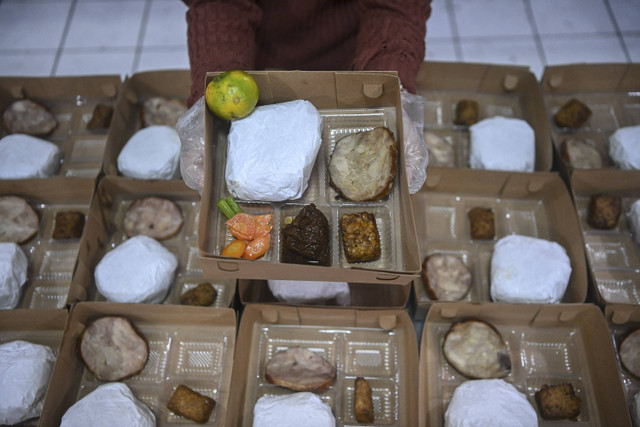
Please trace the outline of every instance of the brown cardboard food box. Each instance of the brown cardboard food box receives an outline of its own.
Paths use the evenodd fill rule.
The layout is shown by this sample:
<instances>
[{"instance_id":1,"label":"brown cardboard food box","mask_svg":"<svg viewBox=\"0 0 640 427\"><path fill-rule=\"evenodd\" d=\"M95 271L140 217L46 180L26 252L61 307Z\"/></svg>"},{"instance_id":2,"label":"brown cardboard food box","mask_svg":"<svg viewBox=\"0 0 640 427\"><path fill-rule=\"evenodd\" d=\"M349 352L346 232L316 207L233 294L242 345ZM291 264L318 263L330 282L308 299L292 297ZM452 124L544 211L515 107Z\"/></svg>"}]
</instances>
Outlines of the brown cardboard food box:
<instances>
[{"instance_id":1,"label":"brown cardboard food box","mask_svg":"<svg viewBox=\"0 0 640 427\"><path fill-rule=\"evenodd\" d=\"M13 102L20 99L28 98L48 108L54 115L58 123L52 134L42 138L57 145L63 152L62 164L56 175L65 177L96 178L100 172L110 126L88 129L87 125L93 116L94 109L99 103L114 109L121 85L120 75L104 75L98 76L49 77L0 77L0 108L3 112ZM8 134L4 124L0 129L0 138Z\"/></svg>"},{"instance_id":2,"label":"brown cardboard food box","mask_svg":"<svg viewBox=\"0 0 640 427\"><path fill-rule=\"evenodd\" d=\"M273 228L271 236L271 247L263 257L257 260L235 259L221 256L221 251L233 239L225 224L226 219L216 206L218 200L229 195L225 181L227 138L230 125L216 118L207 110L205 120L205 184L202 195L199 237L203 268L206 273L222 277L253 279L313 280L397 284L407 284L415 277L419 269L413 218L404 168L400 166L390 195L380 201L360 203L336 200L336 192L329 186L328 162L336 140L345 135L377 126L387 126L394 134L399 144L398 165L404 165L403 137L399 80L396 75L383 72L333 72L265 71L251 73L260 88L259 106L300 99L308 100L318 109L323 118L322 143L311 174L308 188L300 199L275 203L260 203L238 200L239 206L250 214L273 214ZM335 237L332 242L330 266L290 264L281 262L281 227L308 203L314 203L327 217L331 234ZM345 213L353 213L362 211L374 213L381 240L381 256L379 260L366 263L348 263L343 253L338 220ZM216 75L210 72L207 76L208 82Z\"/></svg>"},{"instance_id":3,"label":"brown cardboard food box","mask_svg":"<svg viewBox=\"0 0 640 427\"><path fill-rule=\"evenodd\" d=\"M179 304L180 296L200 283L205 282L211 283L218 293L212 307L229 307L234 299L236 284L234 279L218 278L203 273L197 243L197 236L200 198L197 192L187 187L182 181L136 180L114 176L105 176L100 182L89 212L86 232L82 241L76 270L70 294L70 301L105 301L104 297L100 295L95 285L94 270L96 266L107 252L128 238L123 227L124 216L131 203L142 197L155 196L171 200L178 205L183 217L183 223L177 234L160 242L178 258L178 265L174 282L164 303L169 304Z\"/></svg>"},{"instance_id":4,"label":"brown cardboard food box","mask_svg":"<svg viewBox=\"0 0 640 427\"><path fill-rule=\"evenodd\" d=\"M418 350L413 324L405 310L365 310L293 307L272 305L250 304L245 307L239 328L230 399L226 422L227 426L252 426L254 404L260 397L290 394L291 390L268 383L264 377L265 365L276 352L298 346L306 347L320 355L337 368L336 379L329 388L319 393L320 399L331 407L337 426L355 425L353 405L354 381L357 376L365 378L371 385L375 424L398 426L416 425L418 412L417 389Z\"/></svg>"},{"instance_id":5,"label":"brown cardboard food box","mask_svg":"<svg viewBox=\"0 0 640 427\"><path fill-rule=\"evenodd\" d=\"M56 214L67 212L79 212L84 216L86 229L88 211L94 193L95 185L94 179L84 178L74 178L72 185L69 178L59 177L47 179L0 180L0 197L15 196L25 200L39 217L39 228L35 236L20 245L28 259L27 282L22 289L22 296L17 308L48 309L59 309L71 302L70 292L73 275L79 255L81 238L70 238L54 239L53 235L56 225Z\"/></svg>"},{"instance_id":6,"label":"brown cardboard food box","mask_svg":"<svg viewBox=\"0 0 640 427\"><path fill-rule=\"evenodd\" d=\"M602 160L602 169L620 172L620 179L629 179L640 183L640 171L622 170L616 167L609 155L609 138L618 128L640 125L640 64L626 63L602 63L600 64L574 64L546 67L541 82L541 86L547 111L547 120L550 125L553 143L557 157L557 167L568 182L571 175L576 173L580 174L589 173L594 169L575 169L562 157L562 148L565 140L572 138L582 139L598 151ZM555 124L554 118L559 109L571 99L577 99L586 105L591 111L591 115L584 125L577 129L562 128Z\"/></svg>"},{"instance_id":7,"label":"brown cardboard food box","mask_svg":"<svg viewBox=\"0 0 640 427\"><path fill-rule=\"evenodd\" d=\"M87 370L77 351L78 340L87 325L96 319L106 316L122 316L128 319L147 340L149 347L149 357L144 369L140 373L122 381L132 390L136 397L149 407L155 415L157 427L180 424L187 420L169 411L166 405L176 387L182 384L201 394L211 397L217 402L207 425L222 426L227 413L236 334L236 317L233 309L137 304L88 303L77 303L72 308L50 384L50 390L56 390L46 398L40 425L50 426L57 425L68 408L103 383Z\"/></svg>"},{"instance_id":8,"label":"brown cardboard food box","mask_svg":"<svg viewBox=\"0 0 640 427\"><path fill-rule=\"evenodd\" d=\"M188 68L187 70L170 70L152 71L136 73L126 79L122 85L121 92L117 102L112 129L107 142L102 165L103 173L107 175L118 175L117 160L122 149L132 135L143 128L142 113L142 104L151 97L162 97L177 100L185 103L190 93L191 79Z\"/></svg>"},{"instance_id":9,"label":"brown cardboard food box","mask_svg":"<svg viewBox=\"0 0 640 427\"><path fill-rule=\"evenodd\" d=\"M336 292L336 296L331 298L313 298L311 302L304 302L297 300L286 300L278 299L271 291L267 280L241 279L238 282L238 294L242 304L259 303L265 304L270 303L301 306L352 307L353 308L405 308L408 301L412 287L411 283L404 285L394 285L359 283L347 283L348 292L341 293ZM299 286L313 287L314 283L298 283ZM311 298L307 296L307 301Z\"/></svg>"},{"instance_id":10,"label":"brown cardboard food box","mask_svg":"<svg viewBox=\"0 0 640 427\"><path fill-rule=\"evenodd\" d=\"M570 194L559 175L551 172L518 173L440 168L429 170L426 183L420 191L411 196L420 248L421 261L431 254L443 252L458 255L472 272L472 285L470 291L462 300L470 302L491 302L490 281L491 261L494 245L501 238L511 234L519 234L554 241L563 246L567 252L571 261L572 273L562 303L581 303L586 300L588 285L582 235ZM486 240L471 239L468 211L477 206L492 209L494 216L495 238ZM428 295L422 277L414 280L414 292L417 318L424 318L429 307L434 302Z\"/></svg>"},{"instance_id":11,"label":"brown cardboard food box","mask_svg":"<svg viewBox=\"0 0 640 427\"><path fill-rule=\"evenodd\" d=\"M610 304L605 307L605 317L614 343L621 380L625 391L627 404L634 427L640 425L640 420L636 415L640 409L635 402L635 397L640 391L640 378L633 376L622 364L618 355L618 351L621 343L629 333L640 328L640 307L637 305L623 304Z\"/></svg>"},{"instance_id":12,"label":"brown cardboard food box","mask_svg":"<svg viewBox=\"0 0 640 427\"><path fill-rule=\"evenodd\" d=\"M453 149L455 159L453 168L469 168L470 137L468 126L454 124L456 109L459 100L472 100L478 102L478 120L499 116L525 120L535 131L535 171L550 171L552 166L553 154L550 139L550 131L541 91L537 78L527 67L486 64L435 62L427 61L421 65L417 78L417 93L427 98L424 114L424 130L432 132L443 138ZM431 158L429 171L435 164Z\"/></svg>"},{"instance_id":13,"label":"brown cardboard food box","mask_svg":"<svg viewBox=\"0 0 640 427\"><path fill-rule=\"evenodd\" d=\"M14 310L0 310L0 344L18 340L22 340L41 345L50 347L57 356L62 340L64 331L68 317L68 312L65 310L49 309L36 309L32 310L16 309ZM19 424L22 426L34 426L38 425L39 418L34 418ZM49 387L53 394L54 389Z\"/></svg>"},{"instance_id":14,"label":"brown cardboard food box","mask_svg":"<svg viewBox=\"0 0 640 427\"><path fill-rule=\"evenodd\" d=\"M571 178L571 187L584 241L586 257L595 301L602 305L615 303L622 304L640 304L640 297L637 293L640 289L640 246L635 239L629 216L631 205L640 198L640 180L621 179L620 171L612 169L601 169L582 173L574 173ZM616 225L610 229L595 229L587 222L591 196L599 194L620 197L621 211Z\"/></svg>"},{"instance_id":15,"label":"brown cardboard food box","mask_svg":"<svg viewBox=\"0 0 640 427\"><path fill-rule=\"evenodd\" d=\"M454 391L466 378L456 371L445 359L442 350L442 345L445 335L453 323L468 318L478 318L494 326L501 335L509 350L511 362L511 371L504 379L525 395L538 414L539 425L556 425L559 421L547 421L541 418L534 395L544 384L552 385L570 383L581 400L580 411L576 421L565 420L573 425L608 426L631 426L631 421L626 407L624 391L618 372L614 350L604 316L597 306L590 304L539 305L450 303L446 304L435 304L429 311L423 331L420 356L419 426L444 426L444 415Z\"/></svg>"}]
</instances>

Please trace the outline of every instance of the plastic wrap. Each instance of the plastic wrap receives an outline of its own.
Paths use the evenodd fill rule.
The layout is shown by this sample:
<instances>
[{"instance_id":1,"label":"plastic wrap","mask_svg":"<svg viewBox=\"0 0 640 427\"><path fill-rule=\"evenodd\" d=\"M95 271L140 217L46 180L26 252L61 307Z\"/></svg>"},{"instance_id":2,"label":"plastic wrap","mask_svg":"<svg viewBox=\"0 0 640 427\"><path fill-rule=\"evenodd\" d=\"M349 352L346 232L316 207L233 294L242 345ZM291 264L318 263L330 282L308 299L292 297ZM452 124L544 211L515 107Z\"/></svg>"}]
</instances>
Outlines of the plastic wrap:
<instances>
[{"instance_id":1,"label":"plastic wrap","mask_svg":"<svg viewBox=\"0 0 640 427\"><path fill-rule=\"evenodd\" d=\"M186 185L202 194L203 183L204 179L204 128L205 106L204 96L202 97L177 121L176 128L181 141L180 160L180 168L181 174Z\"/></svg>"},{"instance_id":2,"label":"plastic wrap","mask_svg":"<svg viewBox=\"0 0 640 427\"><path fill-rule=\"evenodd\" d=\"M406 171L409 190L410 194L413 194L420 190L426 180L427 175L428 155L428 151L426 143L424 139L424 107L427 99L420 95L410 93L404 90L401 91L403 116L404 142L405 170Z\"/></svg>"}]
</instances>

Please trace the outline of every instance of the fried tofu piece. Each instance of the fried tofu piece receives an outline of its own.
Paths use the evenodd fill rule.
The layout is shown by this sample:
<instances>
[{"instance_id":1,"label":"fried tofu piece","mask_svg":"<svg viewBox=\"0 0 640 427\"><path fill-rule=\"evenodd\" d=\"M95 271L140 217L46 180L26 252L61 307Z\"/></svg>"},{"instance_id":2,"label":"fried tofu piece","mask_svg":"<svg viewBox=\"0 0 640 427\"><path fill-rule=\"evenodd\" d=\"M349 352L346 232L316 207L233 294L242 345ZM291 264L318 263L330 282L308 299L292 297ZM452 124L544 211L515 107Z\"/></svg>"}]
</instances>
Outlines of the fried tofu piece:
<instances>
[{"instance_id":1,"label":"fried tofu piece","mask_svg":"<svg viewBox=\"0 0 640 427\"><path fill-rule=\"evenodd\" d=\"M600 194L591 196L588 209L587 223L592 227L599 229L612 229L617 225L622 209L622 203L621 198L617 196L605 195Z\"/></svg>"},{"instance_id":2,"label":"fried tofu piece","mask_svg":"<svg viewBox=\"0 0 640 427\"><path fill-rule=\"evenodd\" d=\"M52 234L52 238L57 240L60 239L79 239L82 234L85 222L85 216L82 212L74 211L68 211L64 212L57 212L55 218L55 225Z\"/></svg>"},{"instance_id":3,"label":"fried tofu piece","mask_svg":"<svg viewBox=\"0 0 640 427\"><path fill-rule=\"evenodd\" d=\"M489 240L494 238L495 234L495 227L494 214L491 209L478 207L473 207L468 213L471 229L471 237L474 239L480 239Z\"/></svg>"},{"instance_id":4,"label":"fried tofu piece","mask_svg":"<svg viewBox=\"0 0 640 427\"><path fill-rule=\"evenodd\" d=\"M209 306L214 303L217 296L217 291L211 284L207 282L203 282L198 285L194 288L184 293L180 298L180 304L184 305L201 306Z\"/></svg>"},{"instance_id":5,"label":"fried tofu piece","mask_svg":"<svg viewBox=\"0 0 640 427\"><path fill-rule=\"evenodd\" d=\"M372 393L371 388L367 380L361 377L357 377L355 381L354 392L354 410L356 421L360 423L373 423L374 419L374 411L372 399Z\"/></svg>"},{"instance_id":6,"label":"fried tofu piece","mask_svg":"<svg viewBox=\"0 0 640 427\"><path fill-rule=\"evenodd\" d=\"M344 214L340 221L344 250L346 258L349 263L366 262L374 261L379 259L381 255L381 251L380 238L376 223L375 214L366 212L361 212L352 214Z\"/></svg>"},{"instance_id":7,"label":"fried tofu piece","mask_svg":"<svg viewBox=\"0 0 640 427\"><path fill-rule=\"evenodd\" d=\"M176 414L198 423L202 424L206 423L215 407L216 402L211 398L200 394L181 384L176 389L172 395L166 407Z\"/></svg>"},{"instance_id":8,"label":"fried tofu piece","mask_svg":"<svg viewBox=\"0 0 640 427\"><path fill-rule=\"evenodd\" d=\"M568 383L551 386L545 384L540 390L535 393L535 399L541 415L544 420L555 420L568 419L575 420L580 413L581 399L575 393L573 386Z\"/></svg>"}]
</instances>

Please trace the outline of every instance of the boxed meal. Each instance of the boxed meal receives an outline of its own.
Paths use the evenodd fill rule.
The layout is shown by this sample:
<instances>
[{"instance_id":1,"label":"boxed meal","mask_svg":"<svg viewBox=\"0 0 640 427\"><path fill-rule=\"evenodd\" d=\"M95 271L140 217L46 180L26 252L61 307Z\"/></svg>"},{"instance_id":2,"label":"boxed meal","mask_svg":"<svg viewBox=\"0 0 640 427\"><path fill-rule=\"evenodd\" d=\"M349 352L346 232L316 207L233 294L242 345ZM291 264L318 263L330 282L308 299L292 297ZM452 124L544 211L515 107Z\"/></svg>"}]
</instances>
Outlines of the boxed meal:
<instances>
[{"instance_id":1,"label":"boxed meal","mask_svg":"<svg viewBox=\"0 0 640 427\"><path fill-rule=\"evenodd\" d=\"M70 301L141 302L229 307L235 297L236 280L206 275L203 271L197 246L197 235L200 198L197 192L189 188L181 181L138 180L106 175L99 184L88 215L86 233L81 242L77 268L70 294Z\"/></svg>"},{"instance_id":2,"label":"boxed meal","mask_svg":"<svg viewBox=\"0 0 640 427\"><path fill-rule=\"evenodd\" d=\"M556 289L559 293L543 302L583 303L586 299L588 287L585 256L579 222L570 194L561 178L554 172L519 173L438 168L430 171L425 184L419 192L411 195L422 264L421 276L413 282L417 318L424 318L430 305L437 301L489 302L501 299L492 287L498 278L496 273L501 261L494 258L496 246L504 244L506 238L513 235L531 237L559 244L566 252L570 266L570 277L563 284L567 290ZM535 252L528 272L535 281L532 289L535 295L527 299L510 300L505 302L535 302L542 294L542 277L552 270L552 261L560 257L552 255L550 260L543 258L544 249ZM561 269L567 266L553 264L553 268ZM513 264L519 260L507 260ZM537 239L534 243L543 244Z\"/></svg>"},{"instance_id":3,"label":"boxed meal","mask_svg":"<svg viewBox=\"0 0 640 427\"><path fill-rule=\"evenodd\" d=\"M115 426L125 417L132 420L153 420L153 425L164 426L188 422L187 418L200 420L208 425L224 425L228 404L236 334L236 318L233 310L226 308L182 307L158 305L116 304L97 302L83 302L72 306L50 387L57 393L50 393L45 403L41 420L41 425L59 425L63 417L90 425L92 416L112 419ZM198 411L193 413L184 408L191 401ZM122 339L114 340L111 334L118 334Z\"/></svg>"},{"instance_id":4,"label":"boxed meal","mask_svg":"<svg viewBox=\"0 0 640 427\"><path fill-rule=\"evenodd\" d=\"M80 243L95 187L95 179L83 178L75 178L72 186L65 177L56 177L48 179L0 180L0 246L3 256L2 270L4 278L9 278L3 285L1 302L4 308L30 308L47 309L62 308L71 301L69 295L74 271L79 254Z\"/></svg>"},{"instance_id":5,"label":"boxed meal","mask_svg":"<svg viewBox=\"0 0 640 427\"><path fill-rule=\"evenodd\" d=\"M263 304L272 303L301 306L306 305L334 307L371 308L405 308L411 292L411 283L404 285L394 285L359 283L335 282L307 282L303 281L240 279L238 283L238 295L242 304L259 303Z\"/></svg>"},{"instance_id":6,"label":"boxed meal","mask_svg":"<svg viewBox=\"0 0 640 427\"><path fill-rule=\"evenodd\" d=\"M637 293L640 289L640 187L637 181L621 179L619 171L611 169L603 169L586 173L573 173L570 182L582 232L588 266L594 289L594 298L600 304L640 304L640 297Z\"/></svg>"},{"instance_id":7,"label":"boxed meal","mask_svg":"<svg viewBox=\"0 0 640 427\"><path fill-rule=\"evenodd\" d=\"M205 118L205 184L202 195L199 244L204 272L218 276L246 279L314 280L396 284L409 284L419 269L416 240L405 172L400 91L397 75L383 72L331 72L265 71L251 73L260 91L258 106L248 117L228 123L217 118L207 110ZM256 260L226 257L221 254L236 239L230 230L233 225L218 207L218 202L231 197L248 220L269 219L268 227L266 253ZM359 185L336 185L350 175ZM346 156L354 150L360 150L353 164ZM372 170L379 171L371 181L361 182ZM362 158L371 159L366 165L356 160ZM209 73L206 81L211 81L216 74Z\"/></svg>"},{"instance_id":8,"label":"boxed meal","mask_svg":"<svg viewBox=\"0 0 640 427\"><path fill-rule=\"evenodd\" d=\"M131 178L174 180L180 178L179 161L180 140L175 127L177 121L187 110L186 101L190 92L191 78L188 70L163 70L135 73L124 81L117 102L112 129L107 142L102 167L105 175L119 175Z\"/></svg>"},{"instance_id":9,"label":"boxed meal","mask_svg":"<svg viewBox=\"0 0 640 427\"><path fill-rule=\"evenodd\" d=\"M609 304L604 309L606 320L614 343L620 375L625 392L627 404L634 426L640 425L640 372L638 372L638 366L635 361L637 357L637 346L638 332L640 329L640 309L637 305L621 304Z\"/></svg>"},{"instance_id":10,"label":"boxed meal","mask_svg":"<svg viewBox=\"0 0 640 427\"><path fill-rule=\"evenodd\" d=\"M537 78L527 67L489 64L453 63L427 61L421 65L417 78L417 93L426 97L424 116L424 135L429 151L429 170L436 167L465 168L529 172L551 170L553 157L549 126L540 87Z\"/></svg>"},{"instance_id":11,"label":"boxed meal","mask_svg":"<svg viewBox=\"0 0 640 427\"><path fill-rule=\"evenodd\" d=\"M557 167L567 179L574 173L582 174L601 169L614 170L622 174L620 179L640 180L640 151L638 144L640 129L640 64L624 63L604 63L600 64L575 64L546 67L541 82L553 143L557 157Z\"/></svg>"},{"instance_id":12,"label":"boxed meal","mask_svg":"<svg viewBox=\"0 0 640 427\"><path fill-rule=\"evenodd\" d=\"M275 418L253 414L266 403L272 400L272 413L290 413L289 425L300 425L300 410L307 407L289 408L296 399L306 397L311 400L310 409L319 411L319 417L325 417L332 426L344 426L362 422L365 411L360 411L360 397L366 396L364 407L369 407L369 423L398 426L415 425L417 414L417 370L418 354L416 337L413 324L405 310L366 310L296 307L256 304L250 304L245 307L239 328L230 402L226 425L242 426L261 425L284 425ZM369 391L362 395L355 391L357 378L364 380L363 387Z\"/></svg>"},{"instance_id":13,"label":"boxed meal","mask_svg":"<svg viewBox=\"0 0 640 427\"><path fill-rule=\"evenodd\" d=\"M0 423L12 425L18 423L22 426L37 426L42 408L49 386L50 380L61 343L68 316L67 310L40 309L28 310L16 309L18 310L0 310L0 397Z\"/></svg>"},{"instance_id":14,"label":"boxed meal","mask_svg":"<svg viewBox=\"0 0 640 427\"><path fill-rule=\"evenodd\" d=\"M433 305L429 311L423 331L420 356L419 426L443 426L447 418L454 426L465 413L469 423L473 414L476 418L477 425L505 423L512 426L514 417L519 420L518 425L550 425L563 421L585 425L631 425L611 339L604 316L597 306L590 304L531 305L450 303ZM488 357L477 357L484 353Z\"/></svg>"},{"instance_id":15,"label":"boxed meal","mask_svg":"<svg viewBox=\"0 0 640 427\"><path fill-rule=\"evenodd\" d=\"M98 76L48 77L0 77L0 106L3 115L0 130L1 143L3 155L13 159L11 164L3 164L1 176L7 179L39 178L54 176L89 178L95 179L100 172L114 107L121 85L120 76L114 75ZM26 151L14 150L17 144L30 147Z\"/></svg>"}]
</instances>

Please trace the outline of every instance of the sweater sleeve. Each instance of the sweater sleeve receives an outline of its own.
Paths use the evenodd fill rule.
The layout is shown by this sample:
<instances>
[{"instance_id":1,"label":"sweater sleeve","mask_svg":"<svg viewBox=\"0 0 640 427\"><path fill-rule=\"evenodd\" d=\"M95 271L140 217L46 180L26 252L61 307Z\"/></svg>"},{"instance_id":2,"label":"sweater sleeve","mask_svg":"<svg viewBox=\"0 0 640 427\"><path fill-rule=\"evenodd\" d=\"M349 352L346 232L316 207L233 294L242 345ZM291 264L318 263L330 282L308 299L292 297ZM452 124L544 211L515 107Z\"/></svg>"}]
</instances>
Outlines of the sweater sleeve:
<instances>
[{"instance_id":1,"label":"sweater sleeve","mask_svg":"<svg viewBox=\"0 0 640 427\"><path fill-rule=\"evenodd\" d=\"M356 70L396 70L404 87L411 92L415 92L415 81L420 65L424 61L425 48L426 22L431 13L430 0L361 0L361 20L356 42L356 54L351 69Z\"/></svg>"},{"instance_id":2,"label":"sweater sleeve","mask_svg":"<svg viewBox=\"0 0 640 427\"><path fill-rule=\"evenodd\" d=\"M212 71L224 71L234 69L252 70L255 65L256 49L255 32L261 18L261 12L254 0L183 0L188 7L186 15L188 32L187 39L190 62L192 83L191 92L188 104L191 105L204 94L206 73Z\"/></svg>"}]
</instances>

